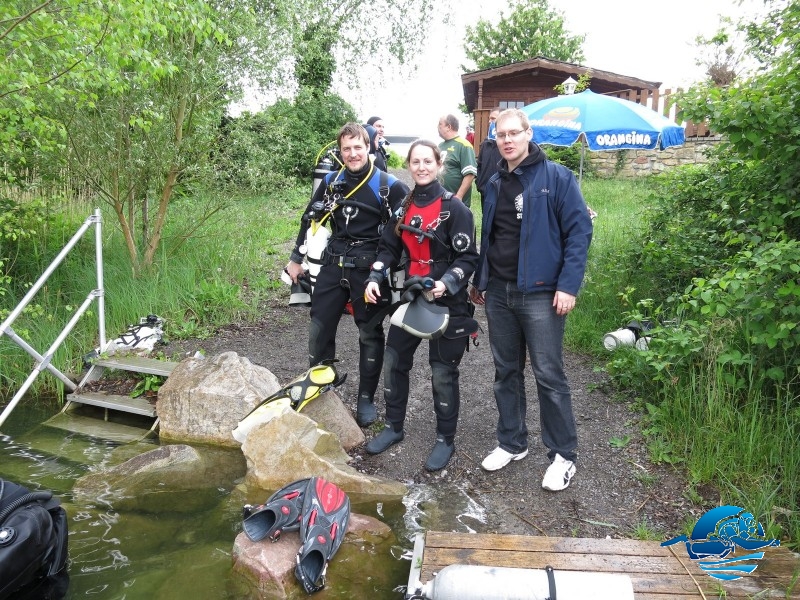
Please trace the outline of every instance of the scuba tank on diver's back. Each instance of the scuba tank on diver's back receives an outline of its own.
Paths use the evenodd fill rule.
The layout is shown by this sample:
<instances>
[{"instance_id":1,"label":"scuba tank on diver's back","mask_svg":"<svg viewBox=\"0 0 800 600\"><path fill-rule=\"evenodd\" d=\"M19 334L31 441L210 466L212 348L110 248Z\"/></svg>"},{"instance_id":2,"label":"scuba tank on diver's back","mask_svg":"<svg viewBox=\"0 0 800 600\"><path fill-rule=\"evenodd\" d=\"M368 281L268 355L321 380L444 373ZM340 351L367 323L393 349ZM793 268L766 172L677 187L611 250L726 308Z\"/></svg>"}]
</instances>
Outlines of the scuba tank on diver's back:
<instances>
[{"instance_id":1,"label":"scuba tank on diver's back","mask_svg":"<svg viewBox=\"0 0 800 600\"><path fill-rule=\"evenodd\" d=\"M319 186L324 180L327 174L334 170L333 162L326 153L317 163L313 172L312 195L316 192Z\"/></svg>"},{"instance_id":2,"label":"scuba tank on diver's back","mask_svg":"<svg viewBox=\"0 0 800 600\"><path fill-rule=\"evenodd\" d=\"M300 248L300 252L305 255L305 265L312 291L315 285L317 276L322 265L322 257L330 236L330 230L323 225L326 219L323 205L315 202L310 212L302 217L308 220L309 224L305 245ZM312 198L331 172L335 171L334 161L341 163L338 156L338 148L330 149L331 143L323 148L318 155L318 159L313 174Z\"/></svg>"},{"instance_id":3,"label":"scuba tank on diver's back","mask_svg":"<svg viewBox=\"0 0 800 600\"><path fill-rule=\"evenodd\" d=\"M316 221L312 221L309 227L307 234L305 247L306 253L306 261L308 264L308 275L311 283L312 293L320 270L322 265L322 257L327 245L330 235L330 231L328 228Z\"/></svg>"},{"instance_id":4,"label":"scuba tank on diver's back","mask_svg":"<svg viewBox=\"0 0 800 600\"><path fill-rule=\"evenodd\" d=\"M336 140L324 145L317 155L313 173L312 188L312 198L319 186L330 172L335 171L339 167L344 167L340 154Z\"/></svg>"}]
</instances>

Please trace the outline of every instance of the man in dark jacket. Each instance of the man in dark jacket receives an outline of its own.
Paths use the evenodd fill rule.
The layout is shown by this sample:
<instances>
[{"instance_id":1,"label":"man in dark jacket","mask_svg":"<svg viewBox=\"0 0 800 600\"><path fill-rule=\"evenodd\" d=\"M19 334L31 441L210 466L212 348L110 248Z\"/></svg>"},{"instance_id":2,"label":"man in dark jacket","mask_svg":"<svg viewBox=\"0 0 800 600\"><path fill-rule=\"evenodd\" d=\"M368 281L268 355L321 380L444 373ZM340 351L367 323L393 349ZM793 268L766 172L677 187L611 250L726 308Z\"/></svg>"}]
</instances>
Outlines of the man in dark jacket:
<instances>
[{"instance_id":1,"label":"man in dark jacket","mask_svg":"<svg viewBox=\"0 0 800 600\"><path fill-rule=\"evenodd\" d=\"M331 227L331 233L321 257L313 257L319 266L311 299L309 338L309 362L312 367L325 359L333 359L336 353L335 338L338 325L347 302L351 303L355 322L359 329L359 344L360 348L357 422L365 427L377 419L374 397L383 365L384 341L383 319L388 311L388 283L384 305L367 304L364 299L365 283L376 256L379 239L386 223L408 193L408 187L393 176L377 169L369 157L369 136L364 127L356 123L348 123L340 130L337 140L345 167L337 172L330 173L316 191L304 213L297 239L286 270L294 283L305 274L303 264L308 248L307 240L311 221L322 222Z\"/></svg>"},{"instance_id":2,"label":"man in dark jacket","mask_svg":"<svg viewBox=\"0 0 800 600\"><path fill-rule=\"evenodd\" d=\"M490 124L486 139L484 139L479 148L479 153L477 157L477 176L475 182L477 188L480 195L481 211L483 210L483 199L486 193L485 189L491 177L497 172L498 164L502 157L497 146L495 130L497 117L499 114L499 109L495 109L491 111L489 118Z\"/></svg>"},{"instance_id":3,"label":"man in dark jacket","mask_svg":"<svg viewBox=\"0 0 800 600\"><path fill-rule=\"evenodd\" d=\"M562 348L566 315L573 310L583 278L592 234L592 223L576 179L570 170L547 159L543 151L531 141L532 133L526 114L516 108L499 113L496 128L497 143L502 155L498 172L488 182L484 199L481 249L471 294L476 303L485 304L490 340L495 366L494 392L499 414L497 430L498 447L483 460L482 467L490 471L501 469L513 460L519 460L528 455L524 369L526 348L529 353L538 391L542 441L549 450L550 466L543 477L542 488L553 491L565 489L575 472L577 437L570 390L564 369Z\"/></svg>"}]
</instances>

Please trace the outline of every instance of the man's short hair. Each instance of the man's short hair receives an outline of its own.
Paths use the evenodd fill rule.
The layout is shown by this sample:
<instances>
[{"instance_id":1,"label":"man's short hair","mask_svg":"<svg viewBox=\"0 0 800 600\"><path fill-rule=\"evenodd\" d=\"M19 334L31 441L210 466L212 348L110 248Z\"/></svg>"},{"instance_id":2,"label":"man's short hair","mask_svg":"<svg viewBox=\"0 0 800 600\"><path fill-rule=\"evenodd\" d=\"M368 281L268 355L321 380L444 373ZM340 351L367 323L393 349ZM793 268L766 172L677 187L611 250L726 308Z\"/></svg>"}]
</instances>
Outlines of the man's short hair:
<instances>
[{"instance_id":1,"label":"man's short hair","mask_svg":"<svg viewBox=\"0 0 800 600\"><path fill-rule=\"evenodd\" d=\"M342 137L360 137L363 141L366 148L370 149L370 141L368 132L361 124L353 122L348 122L341 128L337 137L337 144L341 145Z\"/></svg>"},{"instance_id":2,"label":"man's short hair","mask_svg":"<svg viewBox=\"0 0 800 600\"><path fill-rule=\"evenodd\" d=\"M459 128L459 123L458 118L451 114L447 114L443 119L445 123L448 127L454 131L458 132Z\"/></svg>"},{"instance_id":3,"label":"man's short hair","mask_svg":"<svg viewBox=\"0 0 800 600\"><path fill-rule=\"evenodd\" d=\"M530 122L527 115L521 110L516 108L507 108L509 109L502 110L498 116L496 123L499 125L500 121L513 117L518 117L522 126L525 131L530 127Z\"/></svg>"}]
</instances>

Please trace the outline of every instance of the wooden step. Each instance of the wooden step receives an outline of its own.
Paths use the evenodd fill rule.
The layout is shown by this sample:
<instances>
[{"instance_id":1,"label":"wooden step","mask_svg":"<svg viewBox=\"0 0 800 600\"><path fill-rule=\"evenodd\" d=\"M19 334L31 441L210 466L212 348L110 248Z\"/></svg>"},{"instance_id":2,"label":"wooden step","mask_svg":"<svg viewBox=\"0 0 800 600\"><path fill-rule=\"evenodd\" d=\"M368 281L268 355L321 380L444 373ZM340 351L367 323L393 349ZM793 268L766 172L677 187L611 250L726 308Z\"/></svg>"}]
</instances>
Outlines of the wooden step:
<instances>
[{"instance_id":1,"label":"wooden step","mask_svg":"<svg viewBox=\"0 0 800 600\"><path fill-rule=\"evenodd\" d=\"M95 438L108 440L121 444L125 444L141 440L153 434L150 430L102 420L97 418L79 415L72 412L61 412L42 423L43 426L55 428Z\"/></svg>"},{"instance_id":2,"label":"wooden step","mask_svg":"<svg viewBox=\"0 0 800 600\"><path fill-rule=\"evenodd\" d=\"M93 364L99 366L107 368L130 371L161 376L168 377L178 364L177 362L165 361L132 355L125 356L115 356L107 358L102 358L95 360Z\"/></svg>"},{"instance_id":3,"label":"wooden step","mask_svg":"<svg viewBox=\"0 0 800 600\"><path fill-rule=\"evenodd\" d=\"M155 418L157 415L155 407L146 398L140 397L134 398L127 396L111 394L107 394L102 392L82 392L70 394L66 396L67 401L72 402L91 405L118 411L147 416Z\"/></svg>"},{"instance_id":4,"label":"wooden step","mask_svg":"<svg viewBox=\"0 0 800 600\"><path fill-rule=\"evenodd\" d=\"M59 427L50 427L39 424L34 430L15 440L34 455L45 457L58 457L58 461L66 461L73 465L86 465L90 460L93 464L106 463L112 451L121 444L117 442L103 438L98 438L67 431Z\"/></svg>"}]
</instances>

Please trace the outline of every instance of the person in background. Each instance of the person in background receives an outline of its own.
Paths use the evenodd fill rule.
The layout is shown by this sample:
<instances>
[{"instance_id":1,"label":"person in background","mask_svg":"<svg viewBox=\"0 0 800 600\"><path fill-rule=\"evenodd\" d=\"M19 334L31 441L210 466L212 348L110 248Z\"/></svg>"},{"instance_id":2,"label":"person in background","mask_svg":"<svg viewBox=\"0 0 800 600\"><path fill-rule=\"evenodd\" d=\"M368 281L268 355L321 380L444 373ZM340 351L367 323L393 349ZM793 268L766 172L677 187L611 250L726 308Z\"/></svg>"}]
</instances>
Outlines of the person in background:
<instances>
[{"instance_id":1,"label":"person in background","mask_svg":"<svg viewBox=\"0 0 800 600\"><path fill-rule=\"evenodd\" d=\"M474 148L474 131L472 126L468 125L467 125L465 138Z\"/></svg>"},{"instance_id":2,"label":"person in background","mask_svg":"<svg viewBox=\"0 0 800 600\"><path fill-rule=\"evenodd\" d=\"M367 132L369 139L369 154L376 167L382 171L387 172L386 154L383 148L378 143L378 132L372 125L364 125L364 127Z\"/></svg>"},{"instance_id":3,"label":"person in background","mask_svg":"<svg viewBox=\"0 0 800 600\"><path fill-rule=\"evenodd\" d=\"M498 164L502 157L498 148L495 137L497 116L501 113L499 109L494 109L490 112L489 119L489 126L486 139L482 141L477 158L477 168L476 187L480 195L481 212L483 209L483 199L486 193L485 188L492 175L497 172Z\"/></svg>"},{"instance_id":4,"label":"person in background","mask_svg":"<svg viewBox=\"0 0 800 600\"><path fill-rule=\"evenodd\" d=\"M455 450L454 441L460 406L459 379L459 365L472 333L477 330L477 323L472 319L467 290L467 284L478 261L473 217L471 211L442 187L437 178L442 162L441 154L435 142L417 139L410 147L406 161L415 186L384 231L366 288L367 302L379 302L386 267L398 264L404 251L408 259L405 263L407 281L414 276L431 277L435 282L432 288L435 303L448 308L450 321L442 337L429 340L428 360L430 365L434 408L436 418L436 440L425 465L428 471L439 471L448 464ZM413 356L422 339L393 324L388 331L384 372L384 395L386 406L386 424L384 430L366 444L366 451L371 454L381 453L404 438L404 424L409 392L409 374L413 365Z\"/></svg>"},{"instance_id":5,"label":"person in background","mask_svg":"<svg viewBox=\"0 0 800 600\"><path fill-rule=\"evenodd\" d=\"M385 127L383 119L377 116L373 116L368 119L367 124L375 128L377 132L376 140L375 141L378 152L383 155L384 160L388 162L388 151L387 147L391 144L389 142L385 137Z\"/></svg>"},{"instance_id":6,"label":"person in background","mask_svg":"<svg viewBox=\"0 0 800 600\"><path fill-rule=\"evenodd\" d=\"M592 222L574 174L568 168L548 160L537 144L531 141L532 133L527 116L519 109L508 109L499 114L496 123L496 140L502 156L497 173L487 182L483 208L481 252L470 295L476 304L485 304L490 342L495 368L493 389L498 410L497 446L481 463L485 470L494 471L528 455L527 405L524 376L525 352L529 352L539 398L541 436L551 462L542 480L542 488L552 491L565 490L576 471L577 433L572 406L572 398L563 363L563 340L566 317L574 308L584 274L592 232Z\"/></svg>"},{"instance_id":7,"label":"person in background","mask_svg":"<svg viewBox=\"0 0 800 600\"><path fill-rule=\"evenodd\" d=\"M462 200L466 206L470 206L472 184L477 174L477 165L474 151L472 145L459 135L459 121L452 113L440 118L438 124L438 132L443 141L439 144L439 148L442 153L443 166L441 179L443 187Z\"/></svg>"},{"instance_id":8,"label":"person in background","mask_svg":"<svg viewBox=\"0 0 800 600\"><path fill-rule=\"evenodd\" d=\"M340 130L336 139L345 167L329 174L316 191L305 211L286 271L294 283L304 275L303 263L310 221L325 218L332 231L320 260L321 264L311 298L309 337L309 365L313 366L336 356L336 332L346 304L351 302L355 324L359 330L359 382L356 419L360 425L366 426L378 419L374 398L382 370L385 340L383 322L388 306L367 305L364 298L365 281L375 260L379 240L385 225L408 192L407 186L391 175L378 170L368 156L369 138L365 129L357 123L347 123Z\"/></svg>"},{"instance_id":9,"label":"person in background","mask_svg":"<svg viewBox=\"0 0 800 600\"><path fill-rule=\"evenodd\" d=\"M378 139L384 139L385 127L383 119L377 116L372 116L367 120L367 124L373 127L377 130L378 134Z\"/></svg>"}]
</instances>

